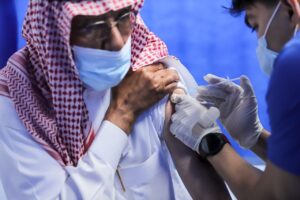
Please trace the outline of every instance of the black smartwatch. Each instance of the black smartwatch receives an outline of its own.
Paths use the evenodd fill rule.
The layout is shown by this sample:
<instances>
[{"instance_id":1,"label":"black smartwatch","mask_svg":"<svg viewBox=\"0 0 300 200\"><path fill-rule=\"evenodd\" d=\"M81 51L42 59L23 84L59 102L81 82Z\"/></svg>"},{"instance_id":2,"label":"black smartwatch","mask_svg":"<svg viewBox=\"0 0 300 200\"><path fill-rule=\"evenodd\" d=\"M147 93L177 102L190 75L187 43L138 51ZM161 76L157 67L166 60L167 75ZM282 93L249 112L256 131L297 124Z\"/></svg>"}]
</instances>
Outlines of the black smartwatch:
<instances>
[{"instance_id":1,"label":"black smartwatch","mask_svg":"<svg viewBox=\"0 0 300 200\"><path fill-rule=\"evenodd\" d=\"M206 158L209 156L211 156L215 155L220 152L225 144L229 142L227 138L224 134L220 133L209 133L203 137L199 145L198 149L198 153L199 153L201 157Z\"/></svg>"}]
</instances>

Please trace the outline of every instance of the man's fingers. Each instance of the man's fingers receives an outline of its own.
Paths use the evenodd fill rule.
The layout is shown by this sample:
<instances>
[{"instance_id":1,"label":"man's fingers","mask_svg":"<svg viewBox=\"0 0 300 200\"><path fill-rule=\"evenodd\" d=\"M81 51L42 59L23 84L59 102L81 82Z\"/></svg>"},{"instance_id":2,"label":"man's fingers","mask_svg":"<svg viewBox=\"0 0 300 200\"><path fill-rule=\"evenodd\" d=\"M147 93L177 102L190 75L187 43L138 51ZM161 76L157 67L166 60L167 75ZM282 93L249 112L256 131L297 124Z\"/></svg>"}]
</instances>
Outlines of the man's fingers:
<instances>
[{"instance_id":1,"label":"man's fingers","mask_svg":"<svg viewBox=\"0 0 300 200\"><path fill-rule=\"evenodd\" d=\"M147 71L151 72L155 72L165 69L165 68L164 64L160 63L154 63L154 64L146 66L147 67L145 67L141 69Z\"/></svg>"},{"instance_id":2,"label":"man's fingers","mask_svg":"<svg viewBox=\"0 0 300 200\"><path fill-rule=\"evenodd\" d=\"M178 73L176 71L167 69L163 69L165 70L162 70L155 72L153 76L154 78L154 84L159 87L162 92L171 93L177 88L177 86L179 79Z\"/></svg>"},{"instance_id":3,"label":"man's fingers","mask_svg":"<svg viewBox=\"0 0 300 200\"><path fill-rule=\"evenodd\" d=\"M171 96L171 98L170 98L172 103L176 104L182 102L183 99L183 95L178 94L174 94L174 92Z\"/></svg>"},{"instance_id":4,"label":"man's fingers","mask_svg":"<svg viewBox=\"0 0 300 200\"><path fill-rule=\"evenodd\" d=\"M155 72L154 76L159 79L162 79L164 81L165 85L167 85L173 82L178 82L180 79L178 74L175 70L171 69L165 69L163 70L162 70Z\"/></svg>"},{"instance_id":5,"label":"man's fingers","mask_svg":"<svg viewBox=\"0 0 300 200\"><path fill-rule=\"evenodd\" d=\"M172 93L177 87L178 81L180 81L180 80L179 76L177 72L171 69L167 69L166 72L167 72L165 77L163 78L164 80L163 79L165 86L165 90L170 90L170 86L172 89ZM175 86L175 88L172 87Z\"/></svg>"},{"instance_id":6,"label":"man's fingers","mask_svg":"<svg viewBox=\"0 0 300 200\"><path fill-rule=\"evenodd\" d=\"M176 82L174 82L166 86L165 87L164 89L166 93L173 93L174 90L178 88L177 87L178 83Z\"/></svg>"}]
</instances>

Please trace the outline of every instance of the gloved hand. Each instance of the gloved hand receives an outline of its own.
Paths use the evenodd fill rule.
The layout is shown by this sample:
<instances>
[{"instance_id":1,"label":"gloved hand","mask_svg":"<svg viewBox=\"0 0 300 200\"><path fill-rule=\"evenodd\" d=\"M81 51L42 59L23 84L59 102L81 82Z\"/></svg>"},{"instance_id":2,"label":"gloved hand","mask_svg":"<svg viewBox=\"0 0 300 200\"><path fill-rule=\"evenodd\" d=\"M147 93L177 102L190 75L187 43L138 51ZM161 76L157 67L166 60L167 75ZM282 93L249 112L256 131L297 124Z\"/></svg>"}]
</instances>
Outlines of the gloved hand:
<instances>
[{"instance_id":1,"label":"gloved hand","mask_svg":"<svg viewBox=\"0 0 300 200\"><path fill-rule=\"evenodd\" d=\"M173 94L171 97L171 101L175 104L175 108L176 112L172 116L171 120L172 122L170 128L171 133L180 140L186 145L192 149L198 152L198 147L201 140L205 135L209 133L216 132L221 133L220 129L215 122L218 117L219 117L220 113L218 109L214 107L212 107L209 109L202 105L195 99L188 95L180 94Z\"/></svg>"},{"instance_id":2,"label":"gloved hand","mask_svg":"<svg viewBox=\"0 0 300 200\"><path fill-rule=\"evenodd\" d=\"M256 144L259 137L261 133L263 128L258 116L258 109L256 97L252 88L252 86L249 80L246 76L240 76L240 86L226 79L211 74L207 74L204 78L210 85L205 87L201 86L198 89L198 96L196 100L209 102L219 108L221 114L220 119L223 125L226 129L231 135L242 147L247 148L251 148Z\"/></svg>"}]
</instances>

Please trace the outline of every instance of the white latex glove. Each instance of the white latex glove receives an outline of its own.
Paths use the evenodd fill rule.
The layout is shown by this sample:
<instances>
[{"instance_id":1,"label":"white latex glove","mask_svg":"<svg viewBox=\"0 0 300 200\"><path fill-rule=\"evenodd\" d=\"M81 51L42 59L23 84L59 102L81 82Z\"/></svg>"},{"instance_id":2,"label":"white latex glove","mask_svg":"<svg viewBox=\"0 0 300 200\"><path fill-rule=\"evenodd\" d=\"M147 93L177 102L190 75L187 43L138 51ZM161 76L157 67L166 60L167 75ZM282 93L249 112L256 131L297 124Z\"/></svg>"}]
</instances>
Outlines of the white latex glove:
<instances>
[{"instance_id":1,"label":"white latex glove","mask_svg":"<svg viewBox=\"0 0 300 200\"><path fill-rule=\"evenodd\" d=\"M219 108L221 114L220 119L223 125L226 129L231 135L242 147L247 148L251 148L256 144L259 137L261 133L263 128L260 122L258 115L258 111L257 100L249 80L246 76L240 76L240 86L226 79L211 74L207 74L204 78L210 85L205 87L201 86L198 89L198 95L197 100L210 102L218 108Z\"/></svg>"},{"instance_id":2,"label":"white latex glove","mask_svg":"<svg viewBox=\"0 0 300 200\"><path fill-rule=\"evenodd\" d=\"M216 132L221 133L220 129L215 122L218 117L219 117L220 113L218 109L214 107L212 107L209 109L202 105L195 99L188 95L180 94L173 94L171 97L171 101L175 104L175 108L176 112L173 114L171 119L172 121L170 128L171 133L180 140L186 145L192 149L198 152L198 147L201 140L205 135L209 133Z\"/></svg>"}]
</instances>

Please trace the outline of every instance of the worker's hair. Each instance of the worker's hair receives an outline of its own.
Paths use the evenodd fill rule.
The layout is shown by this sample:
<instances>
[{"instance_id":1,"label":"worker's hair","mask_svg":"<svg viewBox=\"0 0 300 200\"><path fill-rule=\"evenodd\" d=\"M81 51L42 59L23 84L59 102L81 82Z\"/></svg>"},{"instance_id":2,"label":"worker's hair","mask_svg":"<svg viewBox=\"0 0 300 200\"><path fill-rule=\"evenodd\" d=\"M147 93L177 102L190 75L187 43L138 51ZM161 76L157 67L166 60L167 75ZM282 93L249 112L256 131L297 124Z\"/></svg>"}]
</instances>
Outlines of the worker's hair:
<instances>
[{"instance_id":1,"label":"worker's hair","mask_svg":"<svg viewBox=\"0 0 300 200\"><path fill-rule=\"evenodd\" d=\"M260 3L270 7L274 6L280 1L278 0L232 0L232 3L230 8L229 9L230 14L234 16L237 16L241 14L247 7L251 6L256 3Z\"/></svg>"}]
</instances>

